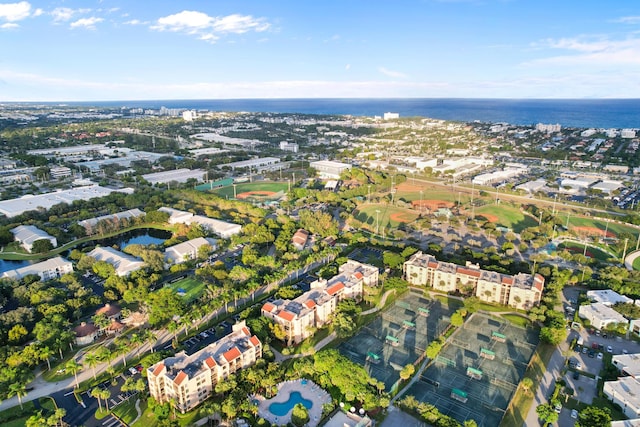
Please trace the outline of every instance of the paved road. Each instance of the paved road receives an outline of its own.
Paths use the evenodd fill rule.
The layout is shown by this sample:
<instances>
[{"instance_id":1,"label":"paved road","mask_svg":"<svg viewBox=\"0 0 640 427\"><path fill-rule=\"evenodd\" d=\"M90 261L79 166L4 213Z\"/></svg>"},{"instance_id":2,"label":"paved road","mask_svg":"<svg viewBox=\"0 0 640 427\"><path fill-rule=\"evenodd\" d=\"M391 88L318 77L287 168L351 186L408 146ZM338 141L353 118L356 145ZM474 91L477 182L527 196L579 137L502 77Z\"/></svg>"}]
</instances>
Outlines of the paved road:
<instances>
[{"instance_id":1,"label":"paved road","mask_svg":"<svg viewBox=\"0 0 640 427\"><path fill-rule=\"evenodd\" d=\"M523 427L539 426L540 424L536 410L538 405L549 402L547 401L552 392L556 379L560 377L561 371L564 365L564 357L562 354L562 350L558 347L554 352L550 360L539 387L536 391L533 403L527 416ZM565 348L568 348L568 344L564 343Z\"/></svg>"}]
</instances>

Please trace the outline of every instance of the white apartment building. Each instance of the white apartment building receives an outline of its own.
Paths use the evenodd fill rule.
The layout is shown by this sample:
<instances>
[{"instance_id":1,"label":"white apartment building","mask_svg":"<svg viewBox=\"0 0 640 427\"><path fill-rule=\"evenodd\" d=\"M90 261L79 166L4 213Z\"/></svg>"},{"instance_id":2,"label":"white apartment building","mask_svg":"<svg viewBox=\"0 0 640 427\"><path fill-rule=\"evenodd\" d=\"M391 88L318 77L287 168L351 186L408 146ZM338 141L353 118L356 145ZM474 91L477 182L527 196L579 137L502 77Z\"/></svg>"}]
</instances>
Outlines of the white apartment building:
<instances>
[{"instance_id":1,"label":"white apartment building","mask_svg":"<svg viewBox=\"0 0 640 427\"><path fill-rule=\"evenodd\" d=\"M505 305L526 310L539 303L545 282L543 277L537 273L534 277L530 274L520 273L514 276L480 269L477 265L469 264L465 267L456 264L438 261L435 257L419 251L403 264L403 276L411 285L430 286L441 292L452 292L459 291L466 294L473 294L483 301L493 303Z\"/></svg>"},{"instance_id":2,"label":"white apartment building","mask_svg":"<svg viewBox=\"0 0 640 427\"><path fill-rule=\"evenodd\" d=\"M629 323L626 318L612 308L602 303L595 303L588 305L581 305L578 310L578 314L580 318L589 320L591 326L597 329L603 329L610 324L619 324L621 323L626 325Z\"/></svg>"},{"instance_id":3,"label":"white apartment building","mask_svg":"<svg viewBox=\"0 0 640 427\"><path fill-rule=\"evenodd\" d=\"M216 239L199 237L176 245L171 246L165 249L165 261L176 264L182 263L198 257L198 251L202 246L209 245L214 251L217 247L217 243Z\"/></svg>"},{"instance_id":4,"label":"white apartment building","mask_svg":"<svg viewBox=\"0 0 640 427\"><path fill-rule=\"evenodd\" d=\"M398 118L400 117L399 113L389 112L385 112L383 115L383 119L386 120L400 119Z\"/></svg>"},{"instance_id":5,"label":"white apartment building","mask_svg":"<svg viewBox=\"0 0 640 427\"><path fill-rule=\"evenodd\" d=\"M132 272L143 268L144 262L132 256L109 247L97 247L86 255L93 257L98 261L104 261L114 266L116 274L119 276L127 276Z\"/></svg>"},{"instance_id":6,"label":"white apartment building","mask_svg":"<svg viewBox=\"0 0 640 427\"><path fill-rule=\"evenodd\" d=\"M21 225L10 230L16 240L29 252L31 252L34 243L39 240L46 240L50 241L53 248L57 247L57 239L46 232L34 226L28 225Z\"/></svg>"},{"instance_id":7,"label":"white apartment building","mask_svg":"<svg viewBox=\"0 0 640 427\"><path fill-rule=\"evenodd\" d=\"M319 279L311 284L311 289L293 300L279 300L265 303L262 308L261 313L275 322L282 325L287 335L287 345L299 343L313 334L314 330L327 324L331 319L332 314L341 300L349 298L359 300L363 293L363 285L374 286L378 284L379 268L366 264L350 260L339 267L339 274L328 280Z\"/></svg>"},{"instance_id":8,"label":"white apartment building","mask_svg":"<svg viewBox=\"0 0 640 427\"><path fill-rule=\"evenodd\" d=\"M619 405L626 416L630 418L636 418L640 417L640 382L636 379L632 377L622 377L615 381L604 381L603 393L615 404Z\"/></svg>"},{"instance_id":9,"label":"white apartment building","mask_svg":"<svg viewBox=\"0 0 640 427\"><path fill-rule=\"evenodd\" d=\"M130 222L134 219L138 217L145 216L146 213L136 208L133 209L113 214L105 215L87 219L78 222L78 224L84 228L88 235L92 235L95 231L94 229L100 221L108 221L118 223L123 221Z\"/></svg>"},{"instance_id":10,"label":"white apartment building","mask_svg":"<svg viewBox=\"0 0 640 427\"><path fill-rule=\"evenodd\" d=\"M636 130L634 129L622 129L620 133L621 138L627 139L631 139L636 137Z\"/></svg>"},{"instance_id":11,"label":"white apartment building","mask_svg":"<svg viewBox=\"0 0 640 427\"><path fill-rule=\"evenodd\" d=\"M299 151L299 145L296 143L285 141L281 141L279 145L279 146L281 150L296 153Z\"/></svg>"},{"instance_id":12,"label":"white apartment building","mask_svg":"<svg viewBox=\"0 0 640 427\"><path fill-rule=\"evenodd\" d=\"M71 262L63 258L58 256L45 261L33 264L20 268L4 272L1 277L19 280L28 275L39 275L42 281L60 278L62 275L73 272L73 266Z\"/></svg>"},{"instance_id":13,"label":"white apartment building","mask_svg":"<svg viewBox=\"0 0 640 427\"><path fill-rule=\"evenodd\" d=\"M204 228L222 238L229 238L232 236L241 232L242 227L241 225L207 217L206 216L198 215L188 212L166 207L161 207L157 211L165 212L170 215L168 222L171 224L183 223L189 225L193 223L198 223Z\"/></svg>"},{"instance_id":14,"label":"white apartment building","mask_svg":"<svg viewBox=\"0 0 640 427\"><path fill-rule=\"evenodd\" d=\"M184 413L196 407L210 396L218 382L222 381L238 370L251 366L262 356L262 346L260 340L254 335L252 336L244 321L232 326L232 332L228 335L189 356L183 351L152 366L147 369L147 376L150 394L155 399L161 403L174 401L177 410Z\"/></svg>"}]
</instances>

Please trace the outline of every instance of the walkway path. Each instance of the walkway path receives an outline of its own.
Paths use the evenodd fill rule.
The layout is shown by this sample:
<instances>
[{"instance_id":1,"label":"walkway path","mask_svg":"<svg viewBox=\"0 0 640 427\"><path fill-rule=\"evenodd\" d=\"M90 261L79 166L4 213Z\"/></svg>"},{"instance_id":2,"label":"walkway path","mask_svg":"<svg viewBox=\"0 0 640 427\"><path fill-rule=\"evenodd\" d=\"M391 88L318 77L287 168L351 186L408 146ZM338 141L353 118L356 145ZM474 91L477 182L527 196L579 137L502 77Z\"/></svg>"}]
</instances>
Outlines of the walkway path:
<instances>
[{"instance_id":1,"label":"walkway path","mask_svg":"<svg viewBox=\"0 0 640 427\"><path fill-rule=\"evenodd\" d=\"M361 312L360 315L365 315L376 312L384 308L385 304L386 304L386 300L390 293L394 292L395 294L395 289L391 289L387 291L386 291L384 295L382 297L379 304L377 306L365 311Z\"/></svg>"},{"instance_id":2,"label":"walkway path","mask_svg":"<svg viewBox=\"0 0 640 427\"><path fill-rule=\"evenodd\" d=\"M140 399L137 399L136 403L135 404L135 408L137 412L137 416L136 417L130 424L131 425L135 424L141 417L142 416L142 412L140 408Z\"/></svg>"},{"instance_id":3,"label":"walkway path","mask_svg":"<svg viewBox=\"0 0 640 427\"><path fill-rule=\"evenodd\" d=\"M310 354L306 353L299 353L291 355L284 355L272 347L271 346L271 350L274 354L276 362L281 362L285 360L304 357ZM337 333L333 332L326 337L317 343L314 347L314 351L318 351L327 345L337 337Z\"/></svg>"}]
</instances>

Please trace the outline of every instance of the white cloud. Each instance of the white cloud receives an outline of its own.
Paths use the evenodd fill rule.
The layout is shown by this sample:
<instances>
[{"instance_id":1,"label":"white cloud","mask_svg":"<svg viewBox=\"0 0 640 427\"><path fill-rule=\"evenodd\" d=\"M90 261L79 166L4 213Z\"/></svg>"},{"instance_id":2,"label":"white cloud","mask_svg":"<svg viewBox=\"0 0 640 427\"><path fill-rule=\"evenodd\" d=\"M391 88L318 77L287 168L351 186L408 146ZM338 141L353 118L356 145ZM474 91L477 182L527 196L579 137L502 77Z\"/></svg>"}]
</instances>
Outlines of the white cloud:
<instances>
[{"instance_id":1,"label":"white cloud","mask_svg":"<svg viewBox=\"0 0 640 427\"><path fill-rule=\"evenodd\" d=\"M78 15L82 15L91 12L91 9L83 8L85 9L73 9L65 7L60 7L52 10L50 13L52 15L54 22L58 23L63 22L69 21Z\"/></svg>"},{"instance_id":2,"label":"white cloud","mask_svg":"<svg viewBox=\"0 0 640 427\"><path fill-rule=\"evenodd\" d=\"M88 18L82 18L75 21L70 24L70 28L74 29L76 28L95 29L95 24L96 24L101 22L105 20L102 18L95 17L92 17Z\"/></svg>"},{"instance_id":3,"label":"white cloud","mask_svg":"<svg viewBox=\"0 0 640 427\"><path fill-rule=\"evenodd\" d=\"M547 65L579 65L593 67L614 67L624 65L640 65L640 38L630 37L620 40L612 40L602 36L598 37L583 37L555 39L548 39L535 45L554 50L566 51L565 54L551 56L526 62L524 65L542 64Z\"/></svg>"},{"instance_id":4,"label":"white cloud","mask_svg":"<svg viewBox=\"0 0 640 427\"><path fill-rule=\"evenodd\" d=\"M627 17L622 17L615 20L613 21L618 23L633 24L639 24L640 22L640 16L625 16Z\"/></svg>"},{"instance_id":5,"label":"white cloud","mask_svg":"<svg viewBox=\"0 0 640 427\"><path fill-rule=\"evenodd\" d=\"M152 25L151 29L159 31L163 31L178 32L196 36L201 40L213 43L219 39L222 34L242 34L250 31L261 32L268 30L271 25L263 18L255 18L249 15L244 15L234 14L222 17L213 17L202 12L185 10L179 13L159 18L156 24Z\"/></svg>"},{"instance_id":6,"label":"white cloud","mask_svg":"<svg viewBox=\"0 0 640 427\"><path fill-rule=\"evenodd\" d=\"M30 16L31 12L31 4L25 1L17 3L12 3L0 4L0 19L2 19L11 22L19 21L24 19Z\"/></svg>"},{"instance_id":7,"label":"white cloud","mask_svg":"<svg viewBox=\"0 0 640 427\"><path fill-rule=\"evenodd\" d=\"M396 71L390 70L384 67L379 67L378 70L381 73L389 77L396 78L400 78L404 79L407 78L406 74Z\"/></svg>"},{"instance_id":8,"label":"white cloud","mask_svg":"<svg viewBox=\"0 0 640 427\"><path fill-rule=\"evenodd\" d=\"M12 22L8 22L10 23L7 23L0 25L0 29L13 29L21 27L17 24Z\"/></svg>"},{"instance_id":9,"label":"white cloud","mask_svg":"<svg viewBox=\"0 0 640 427\"><path fill-rule=\"evenodd\" d=\"M126 21L122 24L127 25L143 25L148 24L148 22L139 20L137 19L131 19L133 20Z\"/></svg>"}]
</instances>

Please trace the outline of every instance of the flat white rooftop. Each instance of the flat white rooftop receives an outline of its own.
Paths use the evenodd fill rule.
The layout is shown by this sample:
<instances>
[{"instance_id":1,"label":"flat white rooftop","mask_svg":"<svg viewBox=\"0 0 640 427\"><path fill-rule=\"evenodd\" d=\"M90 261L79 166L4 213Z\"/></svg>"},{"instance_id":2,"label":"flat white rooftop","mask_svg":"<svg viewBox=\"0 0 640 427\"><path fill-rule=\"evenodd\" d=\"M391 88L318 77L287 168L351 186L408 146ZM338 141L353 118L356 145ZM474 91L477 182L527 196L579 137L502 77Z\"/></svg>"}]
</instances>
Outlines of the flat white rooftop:
<instances>
[{"instance_id":1,"label":"flat white rooftop","mask_svg":"<svg viewBox=\"0 0 640 427\"><path fill-rule=\"evenodd\" d=\"M207 171L200 169L191 170L186 168L166 171L142 175L145 180L151 184L175 182L184 183L191 179L195 179L198 181L203 181Z\"/></svg>"}]
</instances>

